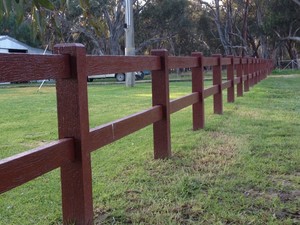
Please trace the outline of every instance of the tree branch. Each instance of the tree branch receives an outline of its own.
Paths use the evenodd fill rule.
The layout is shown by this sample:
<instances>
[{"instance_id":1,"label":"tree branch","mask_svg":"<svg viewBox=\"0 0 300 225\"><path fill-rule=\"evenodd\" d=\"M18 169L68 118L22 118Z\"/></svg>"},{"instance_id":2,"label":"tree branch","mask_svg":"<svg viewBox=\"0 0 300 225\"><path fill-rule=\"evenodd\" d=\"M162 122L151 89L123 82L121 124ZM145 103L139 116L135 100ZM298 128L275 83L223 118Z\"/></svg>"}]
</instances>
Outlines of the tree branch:
<instances>
[{"instance_id":1,"label":"tree branch","mask_svg":"<svg viewBox=\"0 0 300 225\"><path fill-rule=\"evenodd\" d=\"M206 2L201 0L199 0L199 3L206 6L207 7L213 12L214 16L216 16L216 13L213 7L213 6Z\"/></svg>"},{"instance_id":2,"label":"tree branch","mask_svg":"<svg viewBox=\"0 0 300 225\"><path fill-rule=\"evenodd\" d=\"M300 6L300 0L291 0L294 2L299 6Z\"/></svg>"},{"instance_id":3,"label":"tree branch","mask_svg":"<svg viewBox=\"0 0 300 225\"><path fill-rule=\"evenodd\" d=\"M300 42L300 37L294 36L287 36L289 37L281 38L280 39L280 40L285 41L287 40Z\"/></svg>"},{"instance_id":4,"label":"tree branch","mask_svg":"<svg viewBox=\"0 0 300 225\"><path fill-rule=\"evenodd\" d=\"M150 45L161 41L167 39L167 37L164 37L160 38L152 38L147 40L140 44L138 48L136 48L136 53L137 53L143 49L144 48Z\"/></svg>"}]
</instances>

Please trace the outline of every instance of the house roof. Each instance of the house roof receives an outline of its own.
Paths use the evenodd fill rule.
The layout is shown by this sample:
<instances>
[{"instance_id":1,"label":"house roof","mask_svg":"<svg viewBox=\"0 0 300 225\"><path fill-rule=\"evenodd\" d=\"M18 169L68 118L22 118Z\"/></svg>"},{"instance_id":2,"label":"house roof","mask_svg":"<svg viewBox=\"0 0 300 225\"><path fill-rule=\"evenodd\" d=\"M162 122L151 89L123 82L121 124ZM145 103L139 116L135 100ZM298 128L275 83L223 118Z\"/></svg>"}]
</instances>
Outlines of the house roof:
<instances>
[{"instance_id":1,"label":"house roof","mask_svg":"<svg viewBox=\"0 0 300 225\"><path fill-rule=\"evenodd\" d=\"M34 48L13 38L6 35L0 35L0 49L11 50L20 50L27 51L27 53L34 54L43 54L44 52L44 50L42 49ZM47 52L47 54L50 54L50 52Z\"/></svg>"}]
</instances>

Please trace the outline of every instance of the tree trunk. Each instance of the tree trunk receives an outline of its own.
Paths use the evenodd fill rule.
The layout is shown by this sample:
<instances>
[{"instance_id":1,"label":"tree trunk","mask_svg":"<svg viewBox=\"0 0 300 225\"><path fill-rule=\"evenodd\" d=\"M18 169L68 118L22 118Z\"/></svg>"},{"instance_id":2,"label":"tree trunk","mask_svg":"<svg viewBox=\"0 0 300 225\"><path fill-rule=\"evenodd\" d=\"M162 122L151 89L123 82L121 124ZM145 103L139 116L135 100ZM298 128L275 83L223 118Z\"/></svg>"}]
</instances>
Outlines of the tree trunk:
<instances>
[{"instance_id":1,"label":"tree trunk","mask_svg":"<svg viewBox=\"0 0 300 225\"><path fill-rule=\"evenodd\" d=\"M286 43L286 45L285 45L289 55L290 59L293 61L292 64L293 70L294 68L294 64L296 64L296 67L299 68L299 65L297 65L298 63L297 50L295 48L295 43L292 41L288 40Z\"/></svg>"},{"instance_id":2,"label":"tree trunk","mask_svg":"<svg viewBox=\"0 0 300 225\"><path fill-rule=\"evenodd\" d=\"M260 56L263 58L269 58L269 56L270 56L267 48L267 44L266 35L262 32L261 31L259 35L260 47L261 45L260 52ZM256 15L258 26L258 28L262 31L263 31L263 25L264 27L263 16L263 11L262 13L263 8L261 0L260 0L256 2L256 9L257 17Z\"/></svg>"},{"instance_id":3,"label":"tree trunk","mask_svg":"<svg viewBox=\"0 0 300 225\"><path fill-rule=\"evenodd\" d=\"M244 9L243 24L242 33L243 37L243 41L242 46L244 46L244 48L242 48L242 56L245 56L246 54L246 50L245 50L247 47L247 39L248 33L247 35L248 27L248 20L249 4L249 0L246 0Z\"/></svg>"},{"instance_id":4,"label":"tree trunk","mask_svg":"<svg viewBox=\"0 0 300 225\"><path fill-rule=\"evenodd\" d=\"M231 55L231 51L230 51L228 43L225 36L225 31L226 30L222 31L222 25L220 15L220 9L219 0L215 0L215 5L216 9L215 13L215 17L214 21L217 27L218 34L226 55Z\"/></svg>"},{"instance_id":5,"label":"tree trunk","mask_svg":"<svg viewBox=\"0 0 300 225\"><path fill-rule=\"evenodd\" d=\"M115 10L114 15L110 15L110 14L107 9L103 9L104 16L104 20L105 20L109 30L109 37L108 39L109 51L108 53L112 55L118 55L122 54L120 44L119 42L120 38L124 32L124 26L123 28L124 20L124 16L122 12L121 11L121 3L118 3Z\"/></svg>"}]
</instances>

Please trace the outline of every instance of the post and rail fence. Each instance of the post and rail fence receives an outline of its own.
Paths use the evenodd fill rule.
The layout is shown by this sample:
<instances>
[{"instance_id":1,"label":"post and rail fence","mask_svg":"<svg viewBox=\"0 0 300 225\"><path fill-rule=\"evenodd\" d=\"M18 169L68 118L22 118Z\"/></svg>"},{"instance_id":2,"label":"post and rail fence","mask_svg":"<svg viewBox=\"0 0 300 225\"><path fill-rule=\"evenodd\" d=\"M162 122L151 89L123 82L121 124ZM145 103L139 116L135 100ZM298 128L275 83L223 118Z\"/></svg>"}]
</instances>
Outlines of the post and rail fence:
<instances>
[{"instance_id":1,"label":"post and rail fence","mask_svg":"<svg viewBox=\"0 0 300 225\"><path fill-rule=\"evenodd\" d=\"M234 102L236 94L241 96L270 73L273 65L272 61L263 59L215 55L208 57L196 52L187 57L168 56L167 50L153 50L151 56L94 56L86 55L85 47L80 44L61 44L54 46L54 55L6 54L0 54L0 82L11 82L51 79L56 81L57 108L58 120L58 140L46 145L0 160L0 193L6 192L55 169L60 168L61 174L62 203L63 221L72 221L76 224L93 224L91 152L143 128L153 124L154 159L163 159L171 157L170 114L192 105L193 130L197 130L205 127L204 99L213 95L213 105L214 113L223 114L223 90L227 88L227 102ZM146 110L110 123L93 128L89 127L87 80L87 75L140 71L145 69L152 70L152 107ZM183 97L170 101L169 92L169 70L176 68L191 68L192 74L192 93ZM213 86L204 89L204 69L210 65L213 69ZM227 81L222 81L222 68L226 67L227 75Z\"/></svg>"}]
</instances>

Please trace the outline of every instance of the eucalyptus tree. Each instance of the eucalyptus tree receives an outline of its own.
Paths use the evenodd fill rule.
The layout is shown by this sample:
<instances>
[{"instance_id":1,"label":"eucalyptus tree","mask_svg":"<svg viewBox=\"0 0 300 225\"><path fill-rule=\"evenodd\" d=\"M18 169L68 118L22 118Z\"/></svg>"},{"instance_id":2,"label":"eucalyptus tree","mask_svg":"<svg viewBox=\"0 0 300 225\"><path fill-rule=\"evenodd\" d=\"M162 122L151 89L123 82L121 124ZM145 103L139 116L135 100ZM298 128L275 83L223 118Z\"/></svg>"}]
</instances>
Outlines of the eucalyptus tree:
<instances>
[{"instance_id":1,"label":"eucalyptus tree","mask_svg":"<svg viewBox=\"0 0 300 225\"><path fill-rule=\"evenodd\" d=\"M56 30L61 32L61 36L64 42L78 42L82 43L86 46L88 53L100 55L105 54L117 55L122 54L120 41L124 31L123 27L124 21L124 14L122 10L122 0L104 0L100 1L94 0L70 0L66 2L66 6L59 3L55 5L59 6L53 11L54 19L51 21Z\"/></svg>"},{"instance_id":2,"label":"eucalyptus tree","mask_svg":"<svg viewBox=\"0 0 300 225\"><path fill-rule=\"evenodd\" d=\"M285 48L291 59L297 58L300 25L298 16L300 12L299 0L288 0L284 1L276 0L215 0L211 1L193 0L134 0L135 36L136 48L139 53L147 52L152 48L168 48L173 55L186 55L193 51L202 51L208 54L219 52L224 54L245 55L250 55L258 57L267 57L276 53L276 49ZM82 42L87 48L88 53L97 54L124 54L124 19L123 0L0 0L0 27L2 34L8 34L34 45L48 45L52 47L54 43L65 42Z\"/></svg>"},{"instance_id":3,"label":"eucalyptus tree","mask_svg":"<svg viewBox=\"0 0 300 225\"><path fill-rule=\"evenodd\" d=\"M0 19L0 34L3 35L7 35L15 38L19 40L32 46L37 46L41 43L39 41L32 38L32 31L30 23L26 22L19 23L17 22L15 13L10 13L10 14L1 18Z\"/></svg>"},{"instance_id":4,"label":"eucalyptus tree","mask_svg":"<svg viewBox=\"0 0 300 225\"><path fill-rule=\"evenodd\" d=\"M271 53L272 49L274 49L274 44L270 43L270 39L268 37L265 27L265 25L267 18L269 7L269 1L267 0L254 0L253 3L251 11L252 13L251 21L249 25L249 29L251 29L252 33L249 33L249 39L250 45L251 45L254 52L253 56L258 57L265 58L269 58Z\"/></svg>"},{"instance_id":5,"label":"eucalyptus tree","mask_svg":"<svg viewBox=\"0 0 300 225\"><path fill-rule=\"evenodd\" d=\"M89 53L98 54L121 54L120 40L124 32L123 28L124 20L124 14L122 10L122 0L104 0L100 1L94 0L8 0L0 0L0 17L1 23L12 15L16 20L18 25L26 23L31 25L32 36L42 42L51 46L55 43L62 42L80 42L85 44Z\"/></svg>"},{"instance_id":6,"label":"eucalyptus tree","mask_svg":"<svg viewBox=\"0 0 300 225\"><path fill-rule=\"evenodd\" d=\"M275 39L278 47L285 47L289 56L291 60L297 60L298 56L297 53L300 49L299 40L300 42L300 20L299 16L300 12L300 7L295 4L295 1L287 1L273 0L270 5L267 23L266 24L266 28L268 31L271 38Z\"/></svg>"},{"instance_id":7,"label":"eucalyptus tree","mask_svg":"<svg viewBox=\"0 0 300 225\"><path fill-rule=\"evenodd\" d=\"M204 6L209 13L212 21L214 22L214 26L211 27L212 31L217 33L222 49L221 53L223 53L226 55L248 55L252 53L251 48L248 42L249 31L248 26L250 2L249 0L215 0L210 3L206 1L199 0L200 4Z\"/></svg>"},{"instance_id":8,"label":"eucalyptus tree","mask_svg":"<svg viewBox=\"0 0 300 225\"><path fill-rule=\"evenodd\" d=\"M0 0L0 19L1 33L11 35L21 40L28 42L33 45L40 43L43 38L44 33L42 29L46 26L48 19L45 15L45 11L40 9L45 8L50 10L54 9L53 4L48 0L36 0L32 1L26 0ZM36 37L39 36L37 39L32 37ZM8 23L11 26L7 26ZM34 26L31 25L34 24Z\"/></svg>"},{"instance_id":9,"label":"eucalyptus tree","mask_svg":"<svg viewBox=\"0 0 300 225\"><path fill-rule=\"evenodd\" d=\"M165 48L169 50L172 55L189 55L192 51L201 50L200 46L204 47L201 41L202 36L198 34L198 21L199 15L196 14L195 6L198 6L193 1L185 0L152 0L147 2L147 5L143 6L142 10L137 11L138 15L136 17L138 22L136 24L136 32L137 50L141 52L146 52L153 48Z\"/></svg>"}]
</instances>

